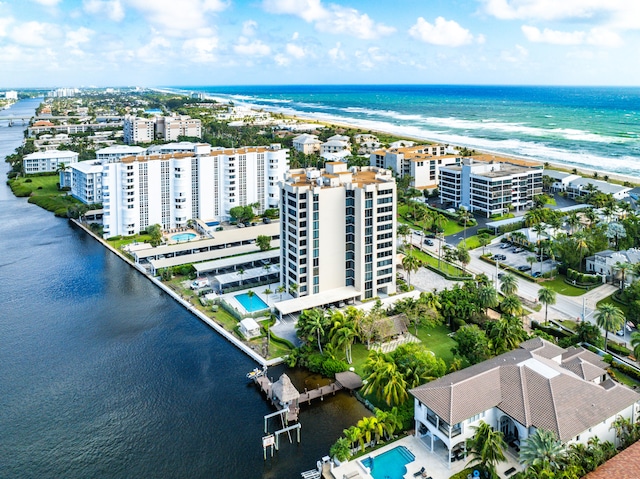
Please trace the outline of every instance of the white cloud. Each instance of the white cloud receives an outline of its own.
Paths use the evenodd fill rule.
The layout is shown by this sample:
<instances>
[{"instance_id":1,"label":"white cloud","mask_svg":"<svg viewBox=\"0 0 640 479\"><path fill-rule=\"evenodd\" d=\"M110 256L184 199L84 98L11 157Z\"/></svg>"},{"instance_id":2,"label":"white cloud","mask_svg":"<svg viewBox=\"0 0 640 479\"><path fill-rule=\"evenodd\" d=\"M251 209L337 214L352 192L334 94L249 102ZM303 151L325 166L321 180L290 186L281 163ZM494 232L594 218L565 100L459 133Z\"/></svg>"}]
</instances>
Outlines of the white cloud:
<instances>
[{"instance_id":1,"label":"white cloud","mask_svg":"<svg viewBox=\"0 0 640 479\"><path fill-rule=\"evenodd\" d=\"M335 47L329 50L328 53L329 57L335 62L338 61L342 61L346 59L346 56L343 50L342 51L341 43L337 42Z\"/></svg>"},{"instance_id":2,"label":"white cloud","mask_svg":"<svg viewBox=\"0 0 640 479\"><path fill-rule=\"evenodd\" d=\"M0 37L3 37L8 35L9 27L14 21L15 20L11 17L0 17Z\"/></svg>"},{"instance_id":3,"label":"white cloud","mask_svg":"<svg viewBox=\"0 0 640 479\"><path fill-rule=\"evenodd\" d=\"M618 46L622 44L622 40L619 35L604 28L593 28L588 32L582 31L566 32L548 29L548 28L541 30L536 27L524 25L521 28L526 38L530 41L536 43L544 43L556 45L575 45L588 44L596 46Z\"/></svg>"},{"instance_id":4,"label":"white cloud","mask_svg":"<svg viewBox=\"0 0 640 479\"><path fill-rule=\"evenodd\" d=\"M462 27L456 22L452 20L448 21L442 17L437 17L434 24L427 22L423 17L419 17L415 25L410 28L409 33L411 36L426 43L443 46L457 47L474 42L474 36L466 29ZM479 42L484 42L484 36L481 36Z\"/></svg>"},{"instance_id":5,"label":"white cloud","mask_svg":"<svg viewBox=\"0 0 640 479\"><path fill-rule=\"evenodd\" d=\"M291 40L295 41L296 40L299 38L299 34L297 31L293 33Z\"/></svg>"},{"instance_id":6,"label":"white cloud","mask_svg":"<svg viewBox=\"0 0 640 479\"><path fill-rule=\"evenodd\" d=\"M364 51L356 51L355 56L357 59L360 67L365 70L370 70L374 68L381 63L386 63L389 59L387 55L381 51L378 47L371 47Z\"/></svg>"},{"instance_id":7,"label":"white cloud","mask_svg":"<svg viewBox=\"0 0 640 479\"><path fill-rule=\"evenodd\" d=\"M233 48L235 53L246 56L266 56L270 54L271 50L269 46L264 44L260 40L256 40L249 42L245 37L240 37L239 42Z\"/></svg>"},{"instance_id":8,"label":"white cloud","mask_svg":"<svg viewBox=\"0 0 640 479\"><path fill-rule=\"evenodd\" d=\"M41 5L50 7L55 6L59 3L60 3L61 0L32 0L33 2Z\"/></svg>"},{"instance_id":9,"label":"white cloud","mask_svg":"<svg viewBox=\"0 0 640 479\"><path fill-rule=\"evenodd\" d=\"M528 58L529 53L527 49L520 45L515 45L515 51L510 51L506 50L502 51L500 55L500 59L504 62L513 63L519 63Z\"/></svg>"},{"instance_id":10,"label":"white cloud","mask_svg":"<svg viewBox=\"0 0 640 479\"><path fill-rule=\"evenodd\" d=\"M585 32L583 31L566 32L548 29L548 28L543 29L542 31L536 27L526 25L522 25L521 29L526 38L530 41L536 43L545 43L557 45L578 45L583 43L585 38Z\"/></svg>"},{"instance_id":11,"label":"white cloud","mask_svg":"<svg viewBox=\"0 0 640 479\"><path fill-rule=\"evenodd\" d=\"M55 43L61 35L59 27L52 24L33 21L14 26L10 35L16 43L29 46L40 47L47 46Z\"/></svg>"},{"instance_id":12,"label":"white cloud","mask_svg":"<svg viewBox=\"0 0 640 479\"><path fill-rule=\"evenodd\" d=\"M279 66L287 66L291 63L291 59L283 54L279 53L274 56L274 59Z\"/></svg>"},{"instance_id":13,"label":"white cloud","mask_svg":"<svg viewBox=\"0 0 640 479\"><path fill-rule=\"evenodd\" d=\"M256 33L257 27L258 25L256 21L252 20L248 20L243 23L242 30L242 34L245 36L252 36Z\"/></svg>"},{"instance_id":14,"label":"white cloud","mask_svg":"<svg viewBox=\"0 0 640 479\"><path fill-rule=\"evenodd\" d=\"M395 32L395 28L374 21L366 14L352 8L345 7L335 4L331 4L327 7L323 6L320 0L263 0L262 6L265 11L275 14L287 14L296 16L314 25L317 30L324 33L344 34L367 40L377 38L391 34Z\"/></svg>"},{"instance_id":15,"label":"white cloud","mask_svg":"<svg viewBox=\"0 0 640 479\"><path fill-rule=\"evenodd\" d=\"M300 59L306 56L306 52L305 52L304 48L292 43L288 43L286 46L286 51L288 55L297 59Z\"/></svg>"},{"instance_id":16,"label":"white cloud","mask_svg":"<svg viewBox=\"0 0 640 479\"><path fill-rule=\"evenodd\" d=\"M198 36L209 35L213 32L209 25L207 14L220 12L228 6L227 1L217 0L181 0L177 2L173 0L124 0L126 4L142 13L151 24L167 35L174 36Z\"/></svg>"},{"instance_id":17,"label":"white cloud","mask_svg":"<svg viewBox=\"0 0 640 479\"><path fill-rule=\"evenodd\" d=\"M165 63L168 56L166 52L170 50L171 44L165 37L157 36L152 38L150 42L142 46L135 51L135 55L137 60L148 63Z\"/></svg>"},{"instance_id":18,"label":"white cloud","mask_svg":"<svg viewBox=\"0 0 640 479\"><path fill-rule=\"evenodd\" d=\"M210 37L202 37L189 39L184 42L182 49L184 57L196 63L208 63L216 61L216 52L218 48L219 41L217 37L212 36Z\"/></svg>"},{"instance_id":19,"label":"white cloud","mask_svg":"<svg viewBox=\"0 0 640 479\"><path fill-rule=\"evenodd\" d=\"M66 34L66 40L64 46L67 48L77 49L81 45L90 41L91 37L95 32L93 30L83 27L81 27L76 30L72 31L68 31Z\"/></svg>"},{"instance_id":20,"label":"white cloud","mask_svg":"<svg viewBox=\"0 0 640 479\"><path fill-rule=\"evenodd\" d=\"M321 4L321 0L263 0L262 6L265 11L275 14L288 14L297 16L310 23L319 20L321 20L327 16L327 12Z\"/></svg>"},{"instance_id":21,"label":"white cloud","mask_svg":"<svg viewBox=\"0 0 640 479\"><path fill-rule=\"evenodd\" d=\"M118 22L124 19L125 13L120 0L84 0L83 5L84 11L93 15L104 15L112 21Z\"/></svg>"},{"instance_id":22,"label":"white cloud","mask_svg":"<svg viewBox=\"0 0 640 479\"><path fill-rule=\"evenodd\" d=\"M571 20L578 20L596 25L605 25L611 28L626 30L640 29L640 3L636 0L480 0L484 5L483 9L486 13L499 19L508 20L544 20L548 21Z\"/></svg>"},{"instance_id":23,"label":"white cloud","mask_svg":"<svg viewBox=\"0 0 640 479\"><path fill-rule=\"evenodd\" d=\"M315 26L317 30L327 33L351 35L361 39L369 40L389 35L395 32L395 28L379 23L375 22L366 14L362 14L357 10L336 5L331 5L329 14L323 21L317 22Z\"/></svg>"}]
</instances>

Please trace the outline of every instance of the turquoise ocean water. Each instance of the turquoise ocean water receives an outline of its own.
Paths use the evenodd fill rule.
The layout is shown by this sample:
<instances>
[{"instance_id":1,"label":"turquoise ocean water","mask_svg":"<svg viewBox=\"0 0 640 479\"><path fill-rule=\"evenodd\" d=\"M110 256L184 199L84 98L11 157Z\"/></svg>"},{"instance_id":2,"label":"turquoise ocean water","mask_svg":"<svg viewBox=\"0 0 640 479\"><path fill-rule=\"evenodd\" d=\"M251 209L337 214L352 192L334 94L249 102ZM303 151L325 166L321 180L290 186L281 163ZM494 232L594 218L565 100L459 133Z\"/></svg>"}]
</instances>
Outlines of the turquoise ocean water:
<instances>
[{"instance_id":1,"label":"turquoise ocean water","mask_svg":"<svg viewBox=\"0 0 640 479\"><path fill-rule=\"evenodd\" d=\"M331 86L246 86L224 87L179 87L172 90L204 92L210 96L280 112L318 119L347 122L365 129L378 130L491 152L580 168L615 172L623 175L640 176L640 88L582 87L470 86L374 85L358 86L350 85Z\"/></svg>"}]
</instances>

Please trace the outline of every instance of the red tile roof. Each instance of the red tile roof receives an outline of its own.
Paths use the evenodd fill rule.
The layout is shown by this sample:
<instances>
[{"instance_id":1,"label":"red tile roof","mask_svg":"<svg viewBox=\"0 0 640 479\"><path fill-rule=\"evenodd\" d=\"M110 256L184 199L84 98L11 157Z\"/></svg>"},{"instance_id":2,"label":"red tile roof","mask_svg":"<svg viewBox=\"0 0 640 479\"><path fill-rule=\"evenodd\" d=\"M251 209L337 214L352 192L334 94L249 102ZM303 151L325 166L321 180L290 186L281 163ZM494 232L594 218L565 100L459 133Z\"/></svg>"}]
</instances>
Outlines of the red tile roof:
<instances>
[{"instance_id":1,"label":"red tile roof","mask_svg":"<svg viewBox=\"0 0 640 479\"><path fill-rule=\"evenodd\" d=\"M636 479L640 478L640 442L637 442L611 459L582 479Z\"/></svg>"}]
</instances>

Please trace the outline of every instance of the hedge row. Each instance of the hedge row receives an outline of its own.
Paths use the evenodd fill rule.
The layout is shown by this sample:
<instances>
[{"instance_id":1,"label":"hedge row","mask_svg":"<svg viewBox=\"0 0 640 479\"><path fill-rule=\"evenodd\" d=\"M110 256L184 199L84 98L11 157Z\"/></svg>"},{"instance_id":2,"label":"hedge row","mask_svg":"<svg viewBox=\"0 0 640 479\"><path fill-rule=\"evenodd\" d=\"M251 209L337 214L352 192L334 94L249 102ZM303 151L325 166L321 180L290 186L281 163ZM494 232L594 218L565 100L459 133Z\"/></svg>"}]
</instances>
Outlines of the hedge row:
<instances>
[{"instance_id":1,"label":"hedge row","mask_svg":"<svg viewBox=\"0 0 640 479\"><path fill-rule=\"evenodd\" d=\"M532 321L532 328L542 331L554 337L559 339L563 339L571 336L571 334L563 330L556 328L542 325L536 321Z\"/></svg>"},{"instance_id":2,"label":"hedge row","mask_svg":"<svg viewBox=\"0 0 640 479\"><path fill-rule=\"evenodd\" d=\"M611 367L620 371L638 381L640 381L640 372L639 372L634 368L628 366L624 364L621 364L615 361L611 362Z\"/></svg>"},{"instance_id":3,"label":"hedge row","mask_svg":"<svg viewBox=\"0 0 640 479\"><path fill-rule=\"evenodd\" d=\"M569 268L566 274L568 280L587 285L588 284L596 284L601 283L602 280L599 276L590 274L581 273L573 269Z\"/></svg>"},{"instance_id":4,"label":"hedge row","mask_svg":"<svg viewBox=\"0 0 640 479\"><path fill-rule=\"evenodd\" d=\"M617 354L623 356L627 356L631 354L631 350L627 348L616 343L609 342L607 345L608 349Z\"/></svg>"}]
</instances>

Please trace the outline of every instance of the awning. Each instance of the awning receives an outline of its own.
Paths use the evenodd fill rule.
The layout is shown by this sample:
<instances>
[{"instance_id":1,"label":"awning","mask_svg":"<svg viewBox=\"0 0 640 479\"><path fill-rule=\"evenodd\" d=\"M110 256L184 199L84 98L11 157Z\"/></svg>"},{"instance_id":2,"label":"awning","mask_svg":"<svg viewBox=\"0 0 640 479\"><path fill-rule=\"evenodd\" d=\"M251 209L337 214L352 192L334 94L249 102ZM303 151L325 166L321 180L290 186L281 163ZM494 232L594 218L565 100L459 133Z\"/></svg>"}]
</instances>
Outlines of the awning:
<instances>
[{"instance_id":1,"label":"awning","mask_svg":"<svg viewBox=\"0 0 640 479\"><path fill-rule=\"evenodd\" d=\"M274 304L275 308L283 315L285 315L330 304L355 298L361 296L362 293L358 291L355 287L349 286L345 287L337 288L320 293L301 297L283 301Z\"/></svg>"}]
</instances>

